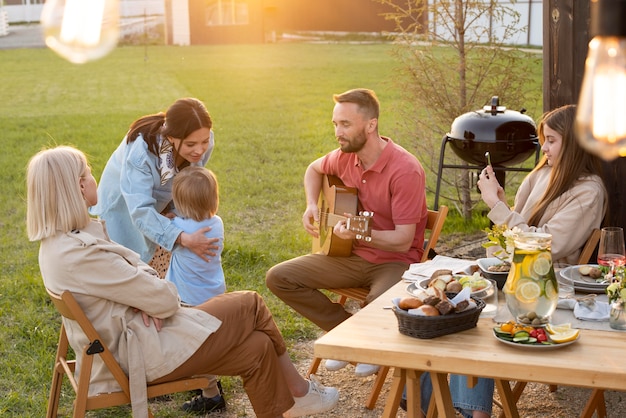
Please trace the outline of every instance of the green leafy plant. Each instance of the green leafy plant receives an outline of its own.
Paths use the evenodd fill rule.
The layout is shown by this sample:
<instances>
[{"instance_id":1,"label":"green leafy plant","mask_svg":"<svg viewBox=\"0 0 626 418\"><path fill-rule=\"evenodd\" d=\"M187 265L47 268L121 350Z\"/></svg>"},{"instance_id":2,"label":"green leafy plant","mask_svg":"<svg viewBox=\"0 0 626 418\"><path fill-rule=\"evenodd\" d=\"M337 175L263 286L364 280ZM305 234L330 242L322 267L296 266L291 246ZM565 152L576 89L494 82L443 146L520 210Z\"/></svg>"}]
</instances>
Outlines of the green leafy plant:
<instances>
[{"instance_id":1,"label":"green leafy plant","mask_svg":"<svg viewBox=\"0 0 626 418\"><path fill-rule=\"evenodd\" d=\"M611 273L609 272L605 274L605 279L610 282L606 289L606 293L608 297L609 303L620 301L626 301L626 280L624 280L624 267L620 267L615 269L615 276L611 276Z\"/></svg>"},{"instance_id":2,"label":"green leafy plant","mask_svg":"<svg viewBox=\"0 0 626 418\"><path fill-rule=\"evenodd\" d=\"M516 227L509 229L505 223L501 225L494 225L490 228L483 229L487 234L488 242L481 244L485 248L498 247L492 255L503 261L509 262L512 260L514 249L514 241L521 231L520 229Z\"/></svg>"}]
</instances>

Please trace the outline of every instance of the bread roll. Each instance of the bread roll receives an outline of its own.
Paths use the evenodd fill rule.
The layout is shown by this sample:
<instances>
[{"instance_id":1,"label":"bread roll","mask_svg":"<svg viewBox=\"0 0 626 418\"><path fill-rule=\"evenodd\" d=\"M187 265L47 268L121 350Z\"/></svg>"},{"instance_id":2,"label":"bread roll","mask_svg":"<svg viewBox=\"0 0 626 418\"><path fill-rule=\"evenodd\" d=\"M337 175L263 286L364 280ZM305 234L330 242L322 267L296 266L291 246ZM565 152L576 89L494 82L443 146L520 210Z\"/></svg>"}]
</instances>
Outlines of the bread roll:
<instances>
[{"instance_id":1,"label":"bread roll","mask_svg":"<svg viewBox=\"0 0 626 418\"><path fill-rule=\"evenodd\" d=\"M463 287L459 281L455 280L447 284L446 288L445 290L449 292L456 293L460 292L463 288Z\"/></svg>"},{"instance_id":2,"label":"bread roll","mask_svg":"<svg viewBox=\"0 0 626 418\"><path fill-rule=\"evenodd\" d=\"M594 279L597 279L602 277L603 275L602 270L596 267L592 267L589 272L589 276Z\"/></svg>"},{"instance_id":3,"label":"bread roll","mask_svg":"<svg viewBox=\"0 0 626 418\"><path fill-rule=\"evenodd\" d=\"M433 306L429 305L423 305L411 312L414 313L412 314L427 316L439 316L440 314L438 310L438 309Z\"/></svg>"},{"instance_id":4,"label":"bread roll","mask_svg":"<svg viewBox=\"0 0 626 418\"><path fill-rule=\"evenodd\" d=\"M418 308L423 305L423 303L420 299L412 297L406 297L401 299L398 303L398 307L401 309L406 310Z\"/></svg>"},{"instance_id":5,"label":"bread roll","mask_svg":"<svg viewBox=\"0 0 626 418\"><path fill-rule=\"evenodd\" d=\"M431 279L433 279L439 276L442 276L453 275L453 274L452 270L446 269L438 269L440 270L436 270L431 276Z\"/></svg>"}]
</instances>

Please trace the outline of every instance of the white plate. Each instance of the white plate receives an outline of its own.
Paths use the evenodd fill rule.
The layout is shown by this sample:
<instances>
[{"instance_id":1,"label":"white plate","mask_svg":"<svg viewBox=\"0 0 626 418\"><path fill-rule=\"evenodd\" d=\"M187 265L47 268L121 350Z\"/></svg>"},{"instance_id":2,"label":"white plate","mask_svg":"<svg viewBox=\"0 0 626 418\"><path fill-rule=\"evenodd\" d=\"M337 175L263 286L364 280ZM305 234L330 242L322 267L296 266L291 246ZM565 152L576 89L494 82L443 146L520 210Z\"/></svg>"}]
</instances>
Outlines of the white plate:
<instances>
[{"instance_id":1,"label":"white plate","mask_svg":"<svg viewBox=\"0 0 626 418\"><path fill-rule=\"evenodd\" d=\"M431 279L424 279L417 282L412 282L407 286L406 290L409 294L413 296L417 296L428 287L428 283L429 283ZM480 298L484 298L491 295L491 286L492 288L491 282L487 281L487 287L477 291L471 293L471 295ZM464 277L459 275L454 277Z\"/></svg>"},{"instance_id":2,"label":"white plate","mask_svg":"<svg viewBox=\"0 0 626 418\"><path fill-rule=\"evenodd\" d=\"M584 276L580 274L579 269L580 265L566 267L558 272L565 278L572 280L574 284L575 290L592 291L604 291L609 283L598 283L593 279L588 276ZM598 265L590 265L594 267L598 267Z\"/></svg>"},{"instance_id":3,"label":"white plate","mask_svg":"<svg viewBox=\"0 0 626 418\"><path fill-rule=\"evenodd\" d=\"M562 348L566 346L570 345L576 342L580 339L580 332L575 340L563 343L555 344L527 344L516 342L508 341L500 338L494 330L493 333L494 337L500 342L517 348L527 349L546 350Z\"/></svg>"},{"instance_id":4,"label":"white plate","mask_svg":"<svg viewBox=\"0 0 626 418\"><path fill-rule=\"evenodd\" d=\"M575 285L575 291L579 293L596 294L605 294L605 288L601 287L588 287Z\"/></svg>"}]
</instances>

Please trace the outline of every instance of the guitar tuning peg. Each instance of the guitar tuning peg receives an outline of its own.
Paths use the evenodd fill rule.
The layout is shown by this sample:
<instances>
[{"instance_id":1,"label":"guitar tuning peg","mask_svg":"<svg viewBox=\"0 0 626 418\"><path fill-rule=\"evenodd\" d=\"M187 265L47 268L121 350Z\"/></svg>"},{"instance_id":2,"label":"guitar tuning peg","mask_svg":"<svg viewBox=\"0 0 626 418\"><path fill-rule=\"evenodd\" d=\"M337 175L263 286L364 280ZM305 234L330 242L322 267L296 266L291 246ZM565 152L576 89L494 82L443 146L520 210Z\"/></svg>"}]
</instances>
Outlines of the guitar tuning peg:
<instances>
[{"instance_id":1,"label":"guitar tuning peg","mask_svg":"<svg viewBox=\"0 0 626 418\"><path fill-rule=\"evenodd\" d=\"M365 236L361 234L358 234L354 237L358 240L362 240L366 242L371 242L372 239L371 236Z\"/></svg>"},{"instance_id":2,"label":"guitar tuning peg","mask_svg":"<svg viewBox=\"0 0 626 418\"><path fill-rule=\"evenodd\" d=\"M359 214L360 216L369 217L373 217L374 213L369 211L360 211Z\"/></svg>"}]
</instances>

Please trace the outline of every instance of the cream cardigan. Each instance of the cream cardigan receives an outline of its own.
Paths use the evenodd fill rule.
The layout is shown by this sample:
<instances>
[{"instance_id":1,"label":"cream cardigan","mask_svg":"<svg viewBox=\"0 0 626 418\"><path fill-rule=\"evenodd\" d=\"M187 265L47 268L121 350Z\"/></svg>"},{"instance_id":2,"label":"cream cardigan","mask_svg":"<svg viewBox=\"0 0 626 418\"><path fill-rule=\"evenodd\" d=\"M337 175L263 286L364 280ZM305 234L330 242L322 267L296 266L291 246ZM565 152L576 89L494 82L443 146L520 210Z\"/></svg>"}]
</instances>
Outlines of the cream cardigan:
<instances>
[{"instance_id":1,"label":"cream cardigan","mask_svg":"<svg viewBox=\"0 0 626 418\"><path fill-rule=\"evenodd\" d=\"M221 324L220 320L200 310L180 307L178 295L174 284L159 279L151 268L140 260L138 254L109 240L103 223L94 220L87 228L59 234L45 239L40 243L39 262L45 287L58 294L66 290L73 292L78 302L130 379L133 417L147 417L146 383L168 374L186 361ZM94 365L89 394L102 393L121 390L101 361ZM74 321L64 320L70 344L77 354L88 340ZM143 311L151 316L163 319L162 329L158 333L152 323L149 328L144 325L141 314L136 310Z\"/></svg>"},{"instance_id":2,"label":"cream cardigan","mask_svg":"<svg viewBox=\"0 0 626 418\"><path fill-rule=\"evenodd\" d=\"M527 224L534 206L541 197L548 186L550 177L551 167L546 166L528 175L521 184L516 195L514 209L502 204L496 204L487 215L494 224L500 225L505 224L510 228L517 227L524 231L548 233L552 235L552 254L554 262L559 266L573 265L577 263L582 248L594 228L600 228L607 206L607 193L600 177L595 175L582 178L570 189L550 204L536 227Z\"/></svg>"}]
</instances>

